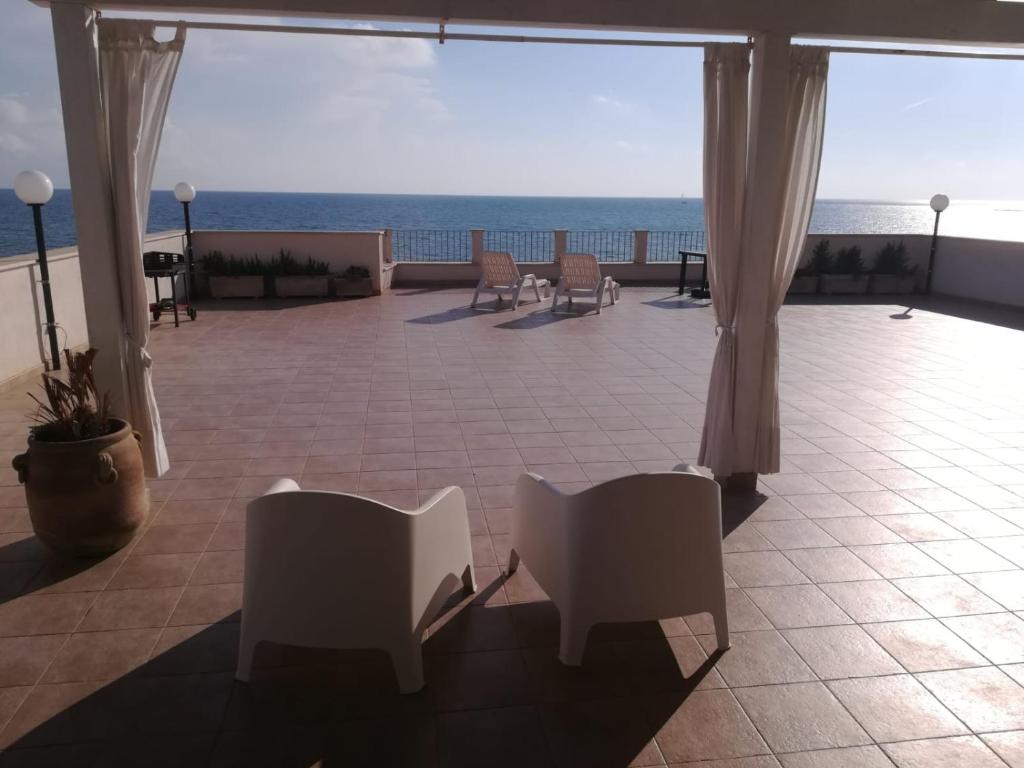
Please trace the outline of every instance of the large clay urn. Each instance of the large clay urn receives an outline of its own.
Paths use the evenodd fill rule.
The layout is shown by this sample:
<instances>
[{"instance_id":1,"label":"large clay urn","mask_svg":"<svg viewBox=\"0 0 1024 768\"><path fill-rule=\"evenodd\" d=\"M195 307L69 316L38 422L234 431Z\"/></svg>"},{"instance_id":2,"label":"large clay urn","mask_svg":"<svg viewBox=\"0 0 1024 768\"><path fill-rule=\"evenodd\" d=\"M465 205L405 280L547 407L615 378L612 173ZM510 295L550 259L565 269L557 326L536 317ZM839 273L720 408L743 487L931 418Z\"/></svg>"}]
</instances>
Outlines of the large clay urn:
<instances>
[{"instance_id":1,"label":"large clay urn","mask_svg":"<svg viewBox=\"0 0 1024 768\"><path fill-rule=\"evenodd\" d=\"M81 441L51 442L29 437L27 452L14 457L13 465L25 487L30 516L36 535L58 553L80 557L100 556L116 551L127 544L148 515L149 502L138 435L123 420L111 419L114 431L106 435Z\"/></svg>"}]
</instances>

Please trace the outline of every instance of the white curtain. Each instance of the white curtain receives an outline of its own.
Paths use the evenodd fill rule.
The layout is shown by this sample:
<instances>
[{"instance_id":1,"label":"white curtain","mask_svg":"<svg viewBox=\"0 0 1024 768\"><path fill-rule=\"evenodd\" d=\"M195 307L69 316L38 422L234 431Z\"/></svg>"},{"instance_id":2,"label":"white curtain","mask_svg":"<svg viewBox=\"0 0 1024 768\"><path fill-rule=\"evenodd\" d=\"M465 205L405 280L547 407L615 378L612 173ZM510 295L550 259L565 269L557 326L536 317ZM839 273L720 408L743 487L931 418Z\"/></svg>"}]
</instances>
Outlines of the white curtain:
<instances>
[{"instance_id":1,"label":"white curtain","mask_svg":"<svg viewBox=\"0 0 1024 768\"><path fill-rule=\"evenodd\" d=\"M143 239L147 229L150 189L167 107L184 44L185 30L179 26L173 41L156 42L153 23L103 19L99 25L100 71L114 211L115 246L124 329L124 350L128 416L134 428L141 433L144 462L148 476L160 476L170 467L151 378L152 359L147 350L149 338L149 310L142 259Z\"/></svg>"},{"instance_id":2,"label":"white curtain","mask_svg":"<svg viewBox=\"0 0 1024 768\"><path fill-rule=\"evenodd\" d=\"M710 379L705 419L698 463L713 468L717 474L731 474L734 452L734 418L736 357L735 321L740 274L748 137L749 47L744 44L713 44L705 47L704 78L704 203L708 274L717 324L718 343Z\"/></svg>"},{"instance_id":3,"label":"white curtain","mask_svg":"<svg viewBox=\"0 0 1024 768\"><path fill-rule=\"evenodd\" d=\"M828 48L807 46L792 46L787 89L783 162L785 171L780 190L781 211L774 239L764 251L770 262L768 293L768 312L765 330L761 395L752 472L773 473L780 471L780 423L778 389L780 345L777 317L798 264L806 239L816 191L823 145L829 54Z\"/></svg>"}]
</instances>

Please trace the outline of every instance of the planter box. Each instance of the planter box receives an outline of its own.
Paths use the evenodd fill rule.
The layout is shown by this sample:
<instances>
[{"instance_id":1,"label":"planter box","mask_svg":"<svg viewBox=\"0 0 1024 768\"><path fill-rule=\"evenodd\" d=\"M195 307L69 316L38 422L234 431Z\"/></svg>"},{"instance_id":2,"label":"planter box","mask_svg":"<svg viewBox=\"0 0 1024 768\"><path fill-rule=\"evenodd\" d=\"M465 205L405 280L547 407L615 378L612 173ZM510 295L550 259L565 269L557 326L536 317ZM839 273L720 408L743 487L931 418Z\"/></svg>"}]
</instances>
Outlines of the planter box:
<instances>
[{"instance_id":1,"label":"planter box","mask_svg":"<svg viewBox=\"0 0 1024 768\"><path fill-rule=\"evenodd\" d=\"M295 276L274 276L274 282L276 296L284 298L289 297L328 297L330 282L330 275L297 275Z\"/></svg>"},{"instance_id":2,"label":"planter box","mask_svg":"<svg viewBox=\"0 0 1024 768\"><path fill-rule=\"evenodd\" d=\"M209 283L210 295L214 298L262 298L265 294L264 277L260 275L251 276L209 276Z\"/></svg>"},{"instance_id":3,"label":"planter box","mask_svg":"<svg viewBox=\"0 0 1024 768\"><path fill-rule=\"evenodd\" d=\"M819 275L811 275L807 276L798 276L794 277L789 288L788 293L795 294L813 294L818 292L819 279Z\"/></svg>"},{"instance_id":4,"label":"planter box","mask_svg":"<svg viewBox=\"0 0 1024 768\"><path fill-rule=\"evenodd\" d=\"M906 276L873 274L870 278L870 283L869 292L873 294L909 294L914 293L916 282L914 275Z\"/></svg>"},{"instance_id":5,"label":"planter box","mask_svg":"<svg viewBox=\"0 0 1024 768\"><path fill-rule=\"evenodd\" d=\"M821 292L825 294L863 294L867 292L869 280L867 275L822 275L819 279L819 287Z\"/></svg>"},{"instance_id":6,"label":"planter box","mask_svg":"<svg viewBox=\"0 0 1024 768\"><path fill-rule=\"evenodd\" d=\"M374 295L373 283L372 278L345 278L339 277L335 279L336 292L339 297L364 297Z\"/></svg>"}]
</instances>

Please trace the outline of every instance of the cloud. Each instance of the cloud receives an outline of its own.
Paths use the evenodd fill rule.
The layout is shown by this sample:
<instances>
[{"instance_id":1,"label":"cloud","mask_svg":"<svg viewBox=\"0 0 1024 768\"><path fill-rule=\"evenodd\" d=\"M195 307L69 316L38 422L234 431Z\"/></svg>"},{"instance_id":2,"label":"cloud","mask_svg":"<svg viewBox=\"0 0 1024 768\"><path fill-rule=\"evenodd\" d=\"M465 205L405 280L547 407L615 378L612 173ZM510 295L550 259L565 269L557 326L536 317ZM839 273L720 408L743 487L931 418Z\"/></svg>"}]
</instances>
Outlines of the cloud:
<instances>
[{"instance_id":1,"label":"cloud","mask_svg":"<svg viewBox=\"0 0 1024 768\"><path fill-rule=\"evenodd\" d=\"M625 110L632 109L634 105L630 102L622 100L603 94L596 94L591 97L592 103L605 107L617 110Z\"/></svg>"},{"instance_id":2,"label":"cloud","mask_svg":"<svg viewBox=\"0 0 1024 768\"><path fill-rule=\"evenodd\" d=\"M62 125L59 111L52 107L38 108L34 109L24 102L24 97L11 95L0 96L0 151L14 155L22 156L41 149L55 149L59 152L62 147Z\"/></svg>"}]
</instances>

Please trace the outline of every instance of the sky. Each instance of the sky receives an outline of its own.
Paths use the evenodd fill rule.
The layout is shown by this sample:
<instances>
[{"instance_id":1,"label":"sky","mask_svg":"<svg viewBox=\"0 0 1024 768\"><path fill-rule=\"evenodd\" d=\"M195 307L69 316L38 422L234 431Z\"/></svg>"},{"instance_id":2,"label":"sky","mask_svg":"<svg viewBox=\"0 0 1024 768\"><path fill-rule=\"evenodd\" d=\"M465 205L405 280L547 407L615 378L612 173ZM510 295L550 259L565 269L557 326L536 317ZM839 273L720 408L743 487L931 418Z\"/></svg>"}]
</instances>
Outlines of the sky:
<instances>
[{"instance_id":1,"label":"sky","mask_svg":"<svg viewBox=\"0 0 1024 768\"><path fill-rule=\"evenodd\" d=\"M169 188L183 178L207 190L528 195L700 196L702 137L701 51L697 49L537 45L334 37L190 30L173 94L155 176L155 188ZM941 190L956 199L1024 199L1024 98L1024 63L834 54L831 61L824 152L818 194L822 198L892 200L924 199ZM0 0L0 187L9 187L17 171L35 167L49 174L59 188L68 184L49 12L22 0Z\"/></svg>"}]
</instances>

